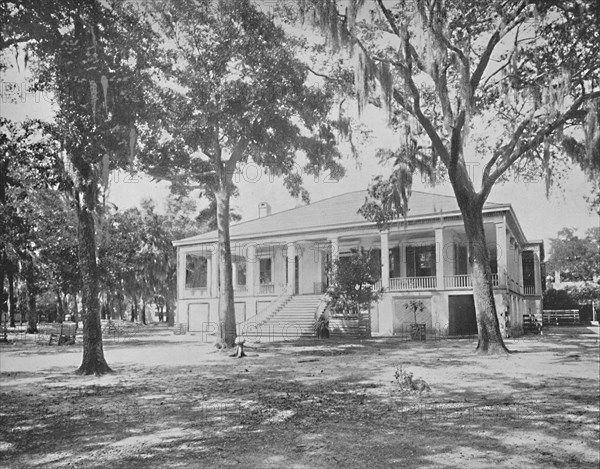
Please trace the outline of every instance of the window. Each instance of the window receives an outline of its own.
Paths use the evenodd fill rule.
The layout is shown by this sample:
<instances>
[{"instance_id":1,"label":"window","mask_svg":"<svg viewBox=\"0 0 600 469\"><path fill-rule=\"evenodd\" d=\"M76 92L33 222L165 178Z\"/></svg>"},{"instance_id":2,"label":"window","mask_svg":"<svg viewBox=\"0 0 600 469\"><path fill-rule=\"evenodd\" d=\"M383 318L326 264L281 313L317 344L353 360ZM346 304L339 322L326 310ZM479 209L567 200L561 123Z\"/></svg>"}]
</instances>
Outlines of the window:
<instances>
[{"instance_id":1,"label":"window","mask_svg":"<svg viewBox=\"0 0 600 469\"><path fill-rule=\"evenodd\" d=\"M467 246L463 244L454 244L454 275L465 275L468 273L467 264L468 266L468 261Z\"/></svg>"},{"instance_id":2,"label":"window","mask_svg":"<svg viewBox=\"0 0 600 469\"><path fill-rule=\"evenodd\" d=\"M497 263L498 253L497 247L494 242L494 244L490 244L488 245L489 249L489 254L490 264L491 270L493 274L497 274L498 272L498 261Z\"/></svg>"},{"instance_id":3,"label":"window","mask_svg":"<svg viewBox=\"0 0 600 469\"><path fill-rule=\"evenodd\" d=\"M242 286L246 285L246 264L245 262L241 262L236 264L237 274L237 284L238 286Z\"/></svg>"},{"instance_id":4,"label":"window","mask_svg":"<svg viewBox=\"0 0 600 469\"><path fill-rule=\"evenodd\" d=\"M186 267L185 288L193 289L196 288L207 288L207 260L205 257L195 254L186 254Z\"/></svg>"},{"instance_id":5,"label":"window","mask_svg":"<svg viewBox=\"0 0 600 469\"><path fill-rule=\"evenodd\" d=\"M400 248L396 247L389 250L389 278L400 278Z\"/></svg>"},{"instance_id":6,"label":"window","mask_svg":"<svg viewBox=\"0 0 600 469\"><path fill-rule=\"evenodd\" d=\"M272 262L271 258L264 258L259 260L259 270L260 268L259 280L260 284L272 284Z\"/></svg>"},{"instance_id":7,"label":"window","mask_svg":"<svg viewBox=\"0 0 600 469\"><path fill-rule=\"evenodd\" d=\"M524 251L522 254L523 283L525 287L535 287L535 262L533 252L529 251Z\"/></svg>"},{"instance_id":8,"label":"window","mask_svg":"<svg viewBox=\"0 0 600 469\"><path fill-rule=\"evenodd\" d=\"M407 272L407 277L421 277L436 276L436 270L435 245L430 245L426 246L406 246Z\"/></svg>"}]
</instances>

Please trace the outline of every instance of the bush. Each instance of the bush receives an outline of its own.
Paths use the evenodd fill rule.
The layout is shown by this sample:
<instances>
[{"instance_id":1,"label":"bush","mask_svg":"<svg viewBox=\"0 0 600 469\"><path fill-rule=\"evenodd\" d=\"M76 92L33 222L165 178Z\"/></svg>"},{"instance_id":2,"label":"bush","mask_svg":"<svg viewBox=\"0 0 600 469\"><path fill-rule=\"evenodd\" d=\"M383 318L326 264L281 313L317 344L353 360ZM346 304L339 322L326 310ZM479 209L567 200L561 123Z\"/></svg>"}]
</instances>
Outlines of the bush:
<instances>
[{"instance_id":1,"label":"bush","mask_svg":"<svg viewBox=\"0 0 600 469\"><path fill-rule=\"evenodd\" d=\"M315 321L313 325L313 329L317 338L321 339L325 338L329 338L330 333L329 332L329 321L325 317L323 313L322 313L319 318Z\"/></svg>"},{"instance_id":2,"label":"bush","mask_svg":"<svg viewBox=\"0 0 600 469\"><path fill-rule=\"evenodd\" d=\"M348 316L359 315L361 308L366 308L374 301L378 301L383 291L374 290L374 285L379 280L380 262L372 250L365 250L363 246L359 249L351 249L351 255L337 260L334 266L329 266L328 269L332 277L332 284L327 292L327 308L335 316Z\"/></svg>"},{"instance_id":3,"label":"bush","mask_svg":"<svg viewBox=\"0 0 600 469\"><path fill-rule=\"evenodd\" d=\"M543 303L543 310L560 310L579 309L578 303L570 293L565 290L561 290L551 289L544 292Z\"/></svg>"}]
</instances>

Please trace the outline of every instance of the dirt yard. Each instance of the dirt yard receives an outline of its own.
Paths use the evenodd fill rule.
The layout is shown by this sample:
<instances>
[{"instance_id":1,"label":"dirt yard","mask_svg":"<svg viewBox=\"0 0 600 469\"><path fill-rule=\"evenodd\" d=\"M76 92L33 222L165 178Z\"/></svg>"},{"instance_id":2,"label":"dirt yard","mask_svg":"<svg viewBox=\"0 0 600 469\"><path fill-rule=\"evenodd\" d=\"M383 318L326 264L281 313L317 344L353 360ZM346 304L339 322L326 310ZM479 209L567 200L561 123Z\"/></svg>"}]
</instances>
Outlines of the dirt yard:
<instances>
[{"instance_id":1,"label":"dirt yard","mask_svg":"<svg viewBox=\"0 0 600 469\"><path fill-rule=\"evenodd\" d=\"M130 336L106 340L105 352L114 373L103 377L83 377L73 374L81 359L81 345L53 346L30 343L0 346L0 466L10 468L218 468L225 467L248 468L476 468L493 467L536 468L599 467L599 345L597 328L553 328L545 334L507 342L514 353L506 357L480 357L473 354L475 342L463 340L411 343L388 338L357 341L312 340L251 344L247 349L248 358L236 359L201 341L200 335L175 335L165 328L147 327ZM429 384L431 390L420 393L400 386L394 375L398 366Z\"/></svg>"}]
</instances>

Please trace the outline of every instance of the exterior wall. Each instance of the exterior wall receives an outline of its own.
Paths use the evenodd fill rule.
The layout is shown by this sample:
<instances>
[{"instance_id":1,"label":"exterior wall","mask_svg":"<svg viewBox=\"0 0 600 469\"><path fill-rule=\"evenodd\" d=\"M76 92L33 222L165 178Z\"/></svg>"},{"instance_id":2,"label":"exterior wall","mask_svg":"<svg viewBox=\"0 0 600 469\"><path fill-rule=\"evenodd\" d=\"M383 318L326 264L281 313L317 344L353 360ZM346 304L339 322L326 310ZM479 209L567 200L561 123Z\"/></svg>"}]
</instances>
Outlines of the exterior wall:
<instances>
[{"instance_id":1,"label":"exterior wall","mask_svg":"<svg viewBox=\"0 0 600 469\"><path fill-rule=\"evenodd\" d=\"M472 291L458 290L452 291L446 291L387 293L378 304L373 305L371 313L372 336L394 336L394 308L411 299L419 299L425 304L430 314L430 318L427 323L427 329L442 334L447 333L449 326L449 295L472 295ZM504 337L517 337L523 334L523 315L530 308L534 310L540 306L542 300L530 299L509 292L504 289L496 289L494 293L494 299L499 318L500 329Z\"/></svg>"},{"instance_id":2,"label":"exterior wall","mask_svg":"<svg viewBox=\"0 0 600 469\"><path fill-rule=\"evenodd\" d=\"M413 292L397 293L389 292L384 295L380 302L374 305L371 310L371 330L373 336L394 336L395 316L394 310L398 308L402 308L407 301L413 300L421 300L424 304L426 308L425 315L427 319L425 322L428 330L433 329L437 331L447 329L448 321L448 296L446 292L428 291L430 292Z\"/></svg>"},{"instance_id":3,"label":"exterior wall","mask_svg":"<svg viewBox=\"0 0 600 469\"><path fill-rule=\"evenodd\" d=\"M523 334L523 314L527 311L528 301L521 295L505 290L498 290L494 292L494 297L499 320L499 324L503 337L517 337Z\"/></svg>"},{"instance_id":4,"label":"exterior wall","mask_svg":"<svg viewBox=\"0 0 600 469\"><path fill-rule=\"evenodd\" d=\"M177 301L176 322L186 325L190 332L205 333L213 333L217 331L219 319L218 314L219 302L218 298L190 298ZM270 295L271 296L248 297L236 296L235 300L236 322L241 322L253 316L278 297Z\"/></svg>"},{"instance_id":5,"label":"exterior wall","mask_svg":"<svg viewBox=\"0 0 600 469\"><path fill-rule=\"evenodd\" d=\"M299 258L299 273L300 277L299 282L299 294L314 294L314 284L322 282L321 265L322 260L320 251L313 249L309 246L303 246L302 254Z\"/></svg>"}]
</instances>

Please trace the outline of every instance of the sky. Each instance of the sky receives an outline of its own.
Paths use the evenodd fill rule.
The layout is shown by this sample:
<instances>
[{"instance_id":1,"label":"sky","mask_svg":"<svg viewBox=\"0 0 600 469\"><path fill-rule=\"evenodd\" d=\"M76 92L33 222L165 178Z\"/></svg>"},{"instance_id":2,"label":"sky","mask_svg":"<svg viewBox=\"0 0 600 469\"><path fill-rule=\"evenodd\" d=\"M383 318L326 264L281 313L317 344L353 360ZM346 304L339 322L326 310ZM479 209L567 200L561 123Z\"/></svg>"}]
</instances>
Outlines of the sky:
<instances>
[{"instance_id":1,"label":"sky","mask_svg":"<svg viewBox=\"0 0 600 469\"><path fill-rule=\"evenodd\" d=\"M530 240L543 240L549 249L549 239L555 237L562 227L576 227L581 236L587 228L600 226L600 217L590 212L584 198L592 190L584 174L576 166L568 172L566 179L562 181L562 188L553 188L547 199L543 180L536 182L529 182L510 180L495 186L489 197L489 202L510 203L515 211L526 236ZM250 164L241 168L238 181L239 196L232 200L232 204L242 216L242 220L250 220L258 217L258 204L264 201L270 204L274 213L289 209L301 204L300 200L291 197L282 183L281 179L271 178L255 165ZM367 155L359 161L346 157L344 162L347 172L345 177L339 181L332 180L325 175L317 180L312 176L304 177L305 186L309 191L312 202L348 192L366 189L373 175L384 173L385 169L380 167L373 155ZM109 200L122 209L133 206L144 198L152 198L159 202L163 201L169 193L169 184L165 182L154 182L146 175L140 174L132 176L121 173L112 175L109 196ZM441 184L434 187L424 184L418 176L413 184L413 189L445 195L454 195L449 183ZM478 168L473 164L473 171Z\"/></svg>"},{"instance_id":2,"label":"sky","mask_svg":"<svg viewBox=\"0 0 600 469\"><path fill-rule=\"evenodd\" d=\"M510 203L515 211L526 236L530 240L544 240L548 252L550 238L556 237L558 231L564 227L574 227L581 236L587 228L600 226L600 216L590 212L584 199L591 191L591 184L577 167L569 168L559 187L554 187L547 198L543 179L532 182L511 179L494 187L488 200L493 202ZM398 138L388 128L384 117L376 110L370 108L361 119L372 129L372 138L359 146L359 160L346 156L343 163L346 169L346 177L337 182L324 175L315 180L312 176L304 177L305 185L311 196L311 202L352 191L366 189L373 176L390 170L379 165L375 152L380 147L393 147ZM239 196L232 201L232 206L237 208L244 221L258 217L258 203L265 201L271 205L273 213L299 206L300 201L290 196L279 178L272 179L255 165L241 166L236 182L239 189ZM4 72L0 78L0 116L19 121L29 118L52 119L51 96L41 93L26 93L27 72L23 73L22 66L20 71L14 67ZM169 192L169 184L164 182L158 183L151 180L149 176L142 174L113 173L110 177L109 200L122 209L134 206L145 198L152 198L161 206ZM453 196L449 182L434 187L426 186L417 175L412 189ZM478 159L466 155L467 164L476 180L480 179L482 166Z\"/></svg>"},{"instance_id":3,"label":"sky","mask_svg":"<svg viewBox=\"0 0 600 469\"><path fill-rule=\"evenodd\" d=\"M561 181L561 187L554 186L546 198L546 187L542 177L537 181L509 180L494 187L488 199L492 202L511 204L528 240L544 240L548 252L550 238L554 238L563 227L576 228L579 234L583 235L586 229L600 226L600 217L590 212L583 197L591 193L591 185L579 167L570 167ZM343 164L346 170L346 176L337 182L325 174L319 177L304 176L304 183L310 194L312 202L353 191L366 189L373 176L386 173L389 169L380 165L375 153L378 148L393 146L397 138L388 128L385 119L377 110L372 109L363 116L364 122L369 123L373 130L373 138L359 146L360 155L358 160L348 156L344 157ZM269 202L273 214L300 205L301 201L290 196L281 179L271 177L259 167L251 163L241 167L235 181L239 190L239 196L233 199L231 204L242 216L242 221L258 218L258 203ZM140 174L126 178L124 174L112 174L109 199L121 208L132 206L146 196L161 202L169 194L169 184L152 182L149 176ZM444 195L454 195L449 182L439 184L434 187L425 183L416 174L412 189ZM480 180L482 167L479 160L466 156L466 162L474 180ZM301 171L299 164L297 171Z\"/></svg>"}]
</instances>

